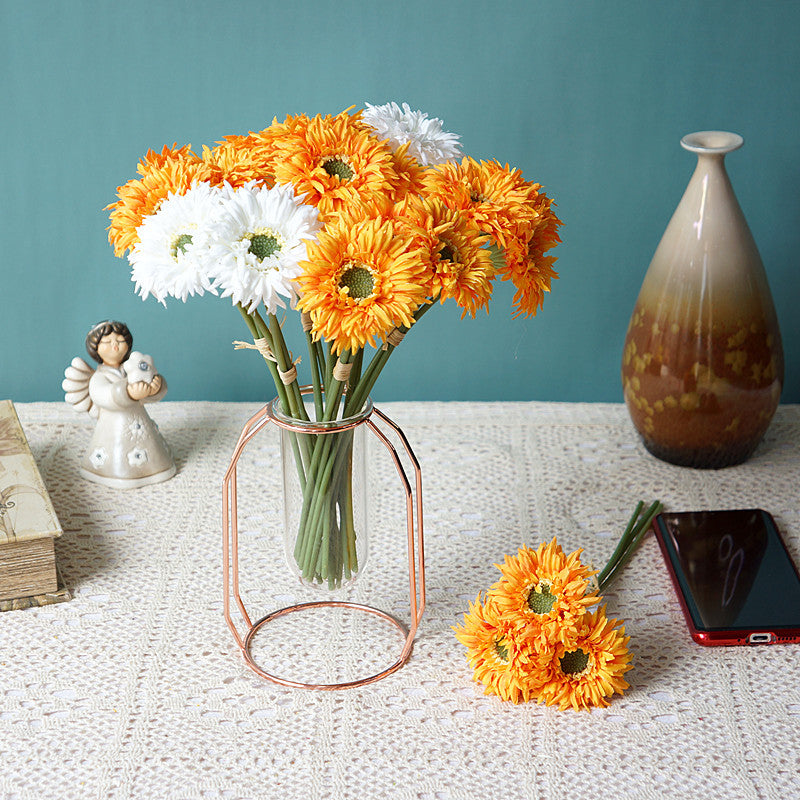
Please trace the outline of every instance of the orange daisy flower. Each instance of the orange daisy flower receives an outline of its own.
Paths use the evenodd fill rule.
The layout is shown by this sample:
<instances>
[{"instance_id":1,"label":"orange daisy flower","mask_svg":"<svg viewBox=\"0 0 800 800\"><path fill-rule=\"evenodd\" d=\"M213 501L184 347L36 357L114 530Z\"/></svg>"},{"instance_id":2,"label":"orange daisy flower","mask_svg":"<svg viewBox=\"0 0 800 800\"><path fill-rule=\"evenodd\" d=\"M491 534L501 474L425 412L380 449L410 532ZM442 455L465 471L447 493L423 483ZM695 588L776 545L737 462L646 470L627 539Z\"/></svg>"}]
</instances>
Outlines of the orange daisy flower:
<instances>
[{"instance_id":1,"label":"orange daisy flower","mask_svg":"<svg viewBox=\"0 0 800 800\"><path fill-rule=\"evenodd\" d=\"M274 184L275 146L278 140L291 134L294 129L308 124L308 117L303 114L287 118L285 122L279 123L275 117L268 127L258 132L251 132L245 136L235 135L224 137L214 149L203 148L203 160L209 163L218 165L221 169L225 180L235 189L252 180L271 188Z\"/></svg>"},{"instance_id":2,"label":"orange daisy flower","mask_svg":"<svg viewBox=\"0 0 800 800\"><path fill-rule=\"evenodd\" d=\"M394 169L398 177L398 184L394 196L397 202L410 195L418 195L423 194L425 170L414 157L408 154L410 142L398 148L393 154L394 164Z\"/></svg>"},{"instance_id":3,"label":"orange daisy flower","mask_svg":"<svg viewBox=\"0 0 800 800\"><path fill-rule=\"evenodd\" d=\"M222 173L218 166L204 162L192 152L189 145L179 148L175 144L172 148L164 147L160 154L150 150L136 168L142 178L133 179L117 189L118 201L105 208L110 211L109 242L114 247L115 255L121 256L139 241L137 231L144 218L154 213L168 194L183 194L195 183L206 181L214 185L221 181Z\"/></svg>"},{"instance_id":4,"label":"orange daisy flower","mask_svg":"<svg viewBox=\"0 0 800 800\"><path fill-rule=\"evenodd\" d=\"M630 654L627 648L630 637L624 635L624 628L616 628L617 620L607 619L603 607L592 613L587 613L578 628L574 640L568 643L559 643L547 657L541 656L541 666L543 673L543 682L539 690L539 700L548 705L558 704L560 708L587 709L592 706L607 707L611 696L615 693L621 694L630 686L622 676L632 668Z\"/></svg>"},{"instance_id":5,"label":"orange daisy flower","mask_svg":"<svg viewBox=\"0 0 800 800\"><path fill-rule=\"evenodd\" d=\"M345 111L334 117L326 116L287 118L283 135L276 138L275 178L279 182L293 184L297 193L306 193L305 203L316 205L322 215L329 215L339 211L355 197L383 193L394 199L399 191L405 187L395 168L397 161L389 146L370 135L358 121L359 114L351 116Z\"/></svg>"},{"instance_id":6,"label":"orange daisy flower","mask_svg":"<svg viewBox=\"0 0 800 800\"><path fill-rule=\"evenodd\" d=\"M550 291L551 280L559 277L553 268L556 257L545 254L560 242L558 228L562 223L551 209L552 201L540 193L538 206L539 212L539 220L527 240L522 237L515 237L510 240L505 251L506 268L502 272L502 279L512 281L517 290L512 301L516 309L515 318L520 315L530 316L535 315L543 303L544 293Z\"/></svg>"},{"instance_id":7,"label":"orange daisy flower","mask_svg":"<svg viewBox=\"0 0 800 800\"><path fill-rule=\"evenodd\" d=\"M318 242L307 244L308 261L299 262L304 272L296 281L301 298L297 305L299 309L310 313L312 320L312 334L331 343L335 354L344 350L357 351L368 343L373 346L396 326L412 326L416 309L427 300L423 259L416 250L409 250L410 238L401 235L393 221L380 218L367 218L355 223L351 217L345 220L337 219L330 221L320 233Z\"/></svg>"},{"instance_id":8,"label":"orange daisy flower","mask_svg":"<svg viewBox=\"0 0 800 800\"><path fill-rule=\"evenodd\" d=\"M489 233L499 246L505 248L510 240L529 231L538 219L536 204L538 197L539 184L531 183L524 180L519 170L501 166L498 161L478 162L466 156L460 163L447 162L427 170L424 177L426 195L438 198L451 208L465 214L480 232Z\"/></svg>"},{"instance_id":9,"label":"orange daisy flower","mask_svg":"<svg viewBox=\"0 0 800 800\"><path fill-rule=\"evenodd\" d=\"M485 694L494 695L514 703L526 702L536 697L541 682L541 671L537 668L536 654L528 643L520 640L491 600L481 603L480 596L470 607L461 627L453 627L457 640L467 648L467 660L474 673L474 679L483 685Z\"/></svg>"},{"instance_id":10,"label":"orange daisy flower","mask_svg":"<svg viewBox=\"0 0 800 800\"><path fill-rule=\"evenodd\" d=\"M581 549L566 556L555 538L548 544L541 544L535 551L523 545L516 556L506 556L503 565L497 564L503 576L492 588L489 594L496 603L500 612L514 622L521 635L531 640L537 648L545 649L560 641L570 641L589 606L596 604L600 598L588 592L589 578L597 572L580 563Z\"/></svg>"},{"instance_id":11,"label":"orange daisy flower","mask_svg":"<svg viewBox=\"0 0 800 800\"><path fill-rule=\"evenodd\" d=\"M191 144L178 148L175 142L171 148L165 145L160 153L153 150L148 150L145 156L138 165L137 170L141 175L145 175L145 170L155 170L163 168L176 159L184 159L193 160L197 158L191 149Z\"/></svg>"},{"instance_id":12,"label":"orange daisy flower","mask_svg":"<svg viewBox=\"0 0 800 800\"><path fill-rule=\"evenodd\" d=\"M238 188L250 181L256 181L271 188L274 184L273 148L258 134L252 133L246 136L227 136L212 149L204 146L202 158L205 163L218 167L221 171L223 179L233 187Z\"/></svg>"},{"instance_id":13,"label":"orange daisy flower","mask_svg":"<svg viewBox=\"0 0 800 800\"><path fill-rule=\"evenodd\" d=\"M427 255L427 260L430 266L430 287L427 293L434 299L439 298L441 303L452 298L463 311L462 317L469 313L473 318L479 308L486 307L492 292L495 269L485 245L489 237L476 230L463 215L447 207L441 200L434 198L421 199L414 197L398 205L398 218L401 224L406 224L420 247Z\"/></svg>"}]
</instances>

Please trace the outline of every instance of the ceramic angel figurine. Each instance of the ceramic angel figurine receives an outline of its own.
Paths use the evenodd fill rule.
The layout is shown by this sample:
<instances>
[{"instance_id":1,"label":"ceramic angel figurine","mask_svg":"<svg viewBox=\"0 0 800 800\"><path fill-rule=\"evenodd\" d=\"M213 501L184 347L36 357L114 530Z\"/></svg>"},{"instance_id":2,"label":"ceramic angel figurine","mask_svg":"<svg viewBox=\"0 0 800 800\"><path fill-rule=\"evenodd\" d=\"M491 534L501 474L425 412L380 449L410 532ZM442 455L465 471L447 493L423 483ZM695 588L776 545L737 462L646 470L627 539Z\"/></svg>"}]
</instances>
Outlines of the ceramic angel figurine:
<instances>
[{"instance_id":1,"label":"ceramic angel figurine","mask_svg":"<svg viewBox=\"0 0 800 800\"><path fill-rule=\"evenodd\" d=\"M160 400L167 392L166 380L155 371L151 357L131 350L133 338L125 323L109 320L96 324L86 336L86 351L99 365L95 371L80 357L75 358L66 370L62 387L65 392L65 399L79 411L86 411L98 421L88 449L81 461L80 473L87 479L114 488L134 488L167 480L175 474L176 467L166 442L147 413L143 404Z\"/></svg>"}]
</instances>

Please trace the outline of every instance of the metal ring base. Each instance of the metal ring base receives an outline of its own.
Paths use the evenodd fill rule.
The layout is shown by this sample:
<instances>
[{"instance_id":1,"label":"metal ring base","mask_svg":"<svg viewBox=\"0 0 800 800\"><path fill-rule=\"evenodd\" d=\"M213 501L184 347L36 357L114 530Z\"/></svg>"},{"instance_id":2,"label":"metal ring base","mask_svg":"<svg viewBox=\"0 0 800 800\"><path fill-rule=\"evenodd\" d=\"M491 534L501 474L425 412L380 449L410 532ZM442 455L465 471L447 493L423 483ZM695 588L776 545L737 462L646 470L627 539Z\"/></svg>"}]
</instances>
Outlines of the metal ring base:
<instances>
[{"instance_id":1,"label":"metal ring base","mask_svg":"<svg viewBox=\"0 0 800 800\"><path fill-rule=\"evenodd\" d=\"M281 686L326 691L360 687L377 681L397 671L408 659L412 650L413 640L409 640L409 631L406 625L389 614L373 607L345 601L321 600L292 605L270 613L253 624L245 636L242 645L242 652L246 663L254 672L263 678ZM281 677L267 671L258 665L251 652L252 639L261 627L280 617L291 613L321 607L334 607L365 612L381 618L396 627L402 635L406 644L398 660L386 669L368 677L339 683L319 684L295 681Z\"/></svg>"}]
</instances>

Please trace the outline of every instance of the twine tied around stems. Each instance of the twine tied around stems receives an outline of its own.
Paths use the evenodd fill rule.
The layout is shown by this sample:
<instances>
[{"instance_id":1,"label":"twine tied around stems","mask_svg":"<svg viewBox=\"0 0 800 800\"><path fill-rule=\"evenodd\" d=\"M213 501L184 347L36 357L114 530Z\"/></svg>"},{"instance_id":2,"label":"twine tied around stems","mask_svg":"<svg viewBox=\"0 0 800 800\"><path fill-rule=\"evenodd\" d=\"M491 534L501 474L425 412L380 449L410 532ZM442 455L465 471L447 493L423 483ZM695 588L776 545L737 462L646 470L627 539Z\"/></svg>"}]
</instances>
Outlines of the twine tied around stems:
<instances>
[{"instance_id":1,"label":"twine tied around stems","mask_svg":"<svg viewBox=\"0 0 800 800\"><path fill-rule=\"evenodd\" d=\"M234 350L245 349L254 349L258 351L266 361L274 363L282 383L287 386L294 382L297 378L297 373L296 364L300 362L299 357L292 362L288 370L283 371L277 366L278 362L265 338L257 338L251 343L237 340L233 342Z\"/></svg>"},{"instance_id":2,"label":"twine tied around stems","mask_svg":"<svg viewBox=\"0 0 800 800\"><path fill-rule=\"evenodd\" d=\"M387 334L386 340L382 347L383 351L387 349L389 345L396 347L402 342L406 334L396 326Z\"/></svg>"},{"instance_id":3,"label":"twine tied around stems","mask_svg":"<svg viewBox=\"0 0 800 800\"><path fill-rule=\"evenodd\" d=\"M352 363L344 363L339 360L337 360L334 366L332 374L334 379L343 383L348 380L352 369Z\"/></svg>"},{"instance_id":4,"label":"twine tied around stems","mask_svg":"<svg viewBox=\"0 0 800 800\"><path fill-rule=\"evenodd\" d=\"M303 331L307 333L311 331L313 323L310 312L301 312L300 318Z\"/></svg>"}]
</instances>

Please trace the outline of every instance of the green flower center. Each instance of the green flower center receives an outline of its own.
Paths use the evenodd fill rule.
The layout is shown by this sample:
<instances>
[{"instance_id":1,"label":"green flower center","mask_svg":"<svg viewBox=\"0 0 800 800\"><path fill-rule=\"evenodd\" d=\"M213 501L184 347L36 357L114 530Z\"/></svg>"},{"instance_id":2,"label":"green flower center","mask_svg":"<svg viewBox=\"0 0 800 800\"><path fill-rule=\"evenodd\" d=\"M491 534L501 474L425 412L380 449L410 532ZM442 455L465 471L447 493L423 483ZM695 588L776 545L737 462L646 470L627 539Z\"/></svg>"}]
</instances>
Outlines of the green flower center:
<instances>
[{"instance_id":1,"label":"green flower center","mask_svg":"<svg viewBox=\"0 0 800 800\"><path fill-rule=\"evenodd\" d=\"M470 194L470 198L473 203L482 203L487 202L487 197L481 193L480 193L474 189L471 189Z\"/></svg>"},{"instance_id":2,"label":"green flower center","mask_svg":"<svg viewBox=\"0 0 800 800\"><path fill-rule=\"evenodd\" d=\"M373 274L364 264L354 263L347 266L340 276L338 285L340 290L344 291L352 298L357 301L365 299L371 296L374 291L375 282Z\"/></svg>"},{"instance_id":3,"label":"green flower center","mask_svg":"<svg viewBox=\"0 0 800 800\"><path fill-rule=\"evenodd\" d=\"M532 588L528 596L527 601L529 607L535 614L545 614L549 613L558 598L550 592L550 586L543 583Z\"/></svg>"},{"instance_id":4,"label":"green flower center","mask_svg":"<svg viewBox=\"0 0 800 800\"><path fill-rule=\"evenodd\" d=\"M281 242L277 236L269 230L263 232L255 233L249 237L250 241L249 252L256 256L260 261L268 258L281 249Z\"/></svg>"},{"instance_id":5,"label":"green flower center","mask_svg":"<svg viewBox=\"0 0 800 800\"><path fill-rule=\"evenodd\" d=\"M176 237L172 243L171 249L170 251L173 259L177 260L178 252L185 253L188 247L192 242L193 238L191 234L185 233Z\"/></svg>"},{"instance_id":6,"label":"green flower center","mask_svg":"<svg viewBox=\"0 0 800 800\"><path fill-rule=\"evenodd\" d=\"M325 158L321 165L325 172L330 176L337 176L341 181L346 182L352 180L355 174L350 165L342 158L336 156Z\"/></svg>"},{"instance_id":7,"label":"green flower center","mask_svg":"<svg viewBox=\"0 0 800 800\"><path fill-rule=\"evenodd\" d=\"M566 675L576 675L582 673L587 667L589 659L589 654L580 649L567 652L559 659L562 672Z\"/></svg>"},{"instance_id":8,"label":"green flower center","mask_svg":"<svg viewBox=\"0 0 800 800\"><path fill-rule=\"evenodd\" d=\"M504 662L509 662L509 652L508 645L504 638L500 638L494 642L494 647L496 655Z\"/></svg>"}]
</instances>

